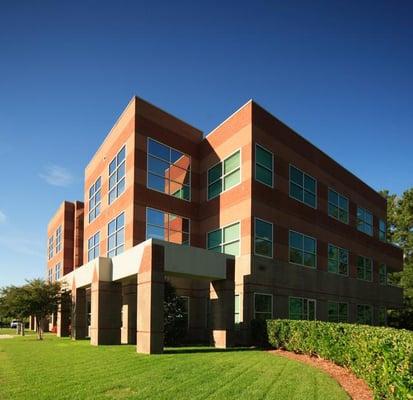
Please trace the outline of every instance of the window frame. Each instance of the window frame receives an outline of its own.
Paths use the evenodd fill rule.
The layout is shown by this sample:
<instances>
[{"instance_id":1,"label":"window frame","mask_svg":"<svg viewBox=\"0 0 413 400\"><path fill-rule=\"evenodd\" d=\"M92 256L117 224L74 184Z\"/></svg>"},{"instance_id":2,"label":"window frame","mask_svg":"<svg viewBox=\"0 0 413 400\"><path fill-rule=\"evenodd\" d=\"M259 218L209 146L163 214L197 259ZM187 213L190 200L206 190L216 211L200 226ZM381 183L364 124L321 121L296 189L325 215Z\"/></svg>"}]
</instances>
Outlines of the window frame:
<instances>
[{"instance_id":1,"label":"window frame","mask_svg":"<svg viewBox=\"0 0 413 400\"><path fill-rule=\"evenodd\" d=\"M318 268L318 247L317 239L308 235L302 233L294 230L293 229L289 229L288 234L288 255L289 263L295 265L304 267L309 268L313 270L317 270ZM306 237L315 240L315 265L314 267L305 265L306 264L301 264L293 262L290 259L290 251L291 247L290 234L292 232L303 236L303 240L305 236ZM303 247L301 250L303 252L303 256L304 256L305 251ZM299 249L294 247L294 249L299 250ZM304 261L304 257L303 257L303 261Z\"/></svg>"},{"instance_id":2,"label":"window frame","mask_svg":"<svg viewBox=\"0 0 413 400\"><path fill-rule=\"evenodd\" d=\"M274 317L274 307L273 300L274 302L273 295L273 294L258 292L254 292L254 296L253 301L254 301L253 306L254 314L253 312L254 319L258 319L256 317L257 313L260 314L266 314L269 312L264 312L256 311L256 295L263 296L271 297L271 316L269 319L275 318Z\"/></svg>"},{"instance_id":3,"label":"window frame","mask_svg":"<svg viewBox=\"0 0 413 400\"><path fill-rule=\"evenodd\" d=\"M107 227L107 236L106 240L107 244L106 255L108 258L112 258L117 256L123 253L125 249L126 229L126 213L127 212L123 211L116 216L109 221L108 220ZM124 240L122 244L120 246L117 242L113 249L109 249L109 241L112 236L116 237L118 233L122 228L124 230ZM124 217L124 222L123 226L121 229L115 228L115 231L111 234L109 234L109 226L114 220L116 224L116 222L117 218L121 216L123 213ZM123 246L123 250L121 253L117 253L117 250ZM116 254L110 256L109 253L112 252L113 250Z\"/></svg>"},{"instance_id":4,"label":"window frame","mask_svg":"<svg viewBox=\"0 0 413 400\"><path fill-rule=\"evenodd\" d=\"M334 219L347 225L349 224L350 216L350 202L349 198L336 191L336 190L330 187L328 187L327 198L327 212L329 216L330 217ZM348 209L344 210L347 214L347 218L346 222L345 222L338 218L330 214L330 209L329 207L331 203L334 206L329 200L329 191L331 191L335 193L338 197L338 203L340 198L341 197L347 200ZM335 206L337 207L338 211L343 210L339 205Z\"/></svg>"},{"instance_id":5,"label":"window frame","mask_svg":"<svg viewBox=\"0 0 413 400\"><path fill-rule=\"evenodd\" d=\"M49 266L48 271L48 282L53 282L53 267L50 268Z\"/></svg>"},{"instance_id":6,"label":"window frame","mask_svg":"<svg viewBox=\"0 0 413 400\"><path fill-rule=\"evenodd\" d=\"M313 298L309 298L297 296L288 296L288 319L293 319L291 318L290 309L290 300L293 299L299 299L303 301L306 300L307 302L307 319L301 319L299 320L316 321L317 319L317 299ZM315 302L314 303L314 320L308 318L309 314L308 305L309 301Z\"/></svg>"},{"instance_id":7,"label":"window frame","mask_svg":"<svg viewBox=\"0 0 413 400\"><path fill-rule=\"evenodd\" d=\"M55 234L55 254L58 254L61 250L62 252L62 225L60 224L57 228Z\"/></svg>"},{"instance_id":8,"label":"window frame","mask_svg":"<svg viewBox=\"0 0 413 400\"><path fill-rule=\"evenodd\" d=\"M327 245L327 272L337 275L345 277L349 277L350 261L350 252L349 250L336 245L330 242ZM338 263L338 272L334 272L329 270L329 263L330 259L329 254L329 247L332 246L338 249L338 251L342 250L347 252L347 270L346 274L342 274L339 272L340 266L340 256L339 254Z\"/></svg>"},{"instance_id":9,"label":"window frame","mask_svg":"<svg viewBox=\"0 0 413 400\"><path fill-rule=\"evenodd\" d=\"M341 323L348 323L349 321L349 304L348 302L329 300L327 300L327 320L328 322ZM330 321L329 316L329 304L332 303L337 304L338 308L338 314L337 312L338 321ZM347 308L347 316L346 321L340 321L340 306L341 304L345 304Z\"/></svg>"},{"instance_id":10,"label":"window frame","mask_svg":"<svg viewBox=\"0 0 413 400\"><path fill-rule=\"evenodd\" d=\"M153 239L149 237L148 236L148 225L166 230L168 235L168 240L163 239L165 241L173 244L187 246L191 246L191 219L180 215L152 207L145 206L145 211L145 240ZM171 216L173 216L188 220L188 227L189 231L187 232L183 231L179 231L171 230L174 232L180 232L183 234L187 234L188 236L188 244L184 243L178 244L180 243L170 242L169 239L169 232L170 230L169 225L171 220ZM159 226L159 225L152 224L148 224L148 210L150 209L159 212L161 212L168 215L168 226L167 228ZM157 239L157 240L161 240L162 239Z\"/></svg>"},{"instance_id":11,"label":"window frame","mask_svg":"<svg viewBox=\"0 0 413 400\"><path fill-rule=\"evenodd\" d=\"M224 229L233 225L238 224L239 224L239 241L238 239L239 245L239 255L237 256L232 255L236 257L241 256L241 237L242 239L241 230L241 220L237 220L237 221L232 222L216 229L211 230L206 233L206 249L209 251L215 251L208 247L208 236L209 234L217 231L220 230L222 231L221 236L221 241L220 245L222 250L225 245L231 244L236 242L236 240L225 242L223 241L223 237ZM221 251L221 252L218 253L222 254L230 255L232 254L225 253ZM213 249L217 248L219 246L214 246Z\"/></svg>"},{"instance_id":12,"label":"window frame","mask_svg":"<svg viewBox=\"0 0 413 400\"><path fill-rule=\"evenodd\" d=\"M273 259L274 255L274 225L272 222L256 217L254 217L254 234L253 238L254 242L254 255L262 257L269 259ZM257 220L271 225L272 238L271 243L271 256L261 254L257 253L256 248L256 236L257 238L256 231L256 222ZM262 239L268 242L269 242L267 239L261 238Z\"/></svg>"},{"instance_id":13,"label":"window frame","mask_svg":"<svg viewBox=\"0 0 413 400\"><path fill-rule=\"evenodd\" d=\"M52 234L52 235L48 237L48 260L52 259L54 256L54 234Z\"/></svg>"},{"instance_id":14,"label":"window frame","mask_svg":"<svg viewBox=\"0 0 413 400\"><path fill-rule=\"evenodd\" d=\"M371 237L375 236L374 235L374 214L368 209L357 205L356 216L356 227L358 231L363 233ZM371 225L366 222L365 219L362 219L363 227L363 229L360 229L359 224L359 209L362 210L363 210L364 215L367 211L371 216ZM371 226L371 234L366 232L364 228L366 225L369 226Z\"/></svg>"},{"instance_id":15,"label":"window frame","mask_svg":"<svg viewBox=\"0 0 413 400\"><path fill-rule=\"evenodd\" d=\"M303 204L307 206L316 210L318 209L318 180L314 177L308 174L293 164L289 163L289 177L288 181L289 197L294 200L298 201ZM291 193L291 182L298 186L298 184L294 182L292 182L291 177L291 167L294 168L303 174L303 180L305 175L307 175L307 176L315 181L315 193L313 193L315 197L315 204L314 208L312 205L307 204L304 200L304 193L306 189L304 187L304 183L303 181L303 186L301 187L303 191L303 200L297 199L298 198L292 196Z\"/></svg>"},{"instance_id":16,"label":"window frame","mask_svg":"<svg viewBox=\"0 0 413 400\"><path fill-rule=\"evenodd\" d=\"M275 160L274 153L266 148L260 144L256 142L255 143L255 151L254 156L255 154L254 167L254 179L258 182L268 187L273 188L274 188L275 184L275 167L274 169L275 164L274 162ZM257 164L261 167L269 171L269 168L261 164L257 161L257 147L259 147L263 150L271 154L272 163L272 167L271 174L272 174L271 185L266 184L268 183L263 182L257 178L257 167L256 169Z\"/></svg>"},{"instance_id":17,"label":"window frame","mask_svg":"<svg viewBox=\"0 0 413 400\"><path fill-rule=\"evenodd\" d=\"M153 138L154 137L147 136L146 145L146 187L148 190L152 190L172 197L178 199L183 200L187 202L192 202L192 156L189 155L178 149L160 141ZM165 163L167 162L165 160L154 155L149 153L149 141L151 140L163 146L168 147L170 151L171 149L183 154L183 155L188 157L190 161L189 168L189 185L182 184L182 187L189 186L189 199L178 197L170 193L166 193L155 188L149 187L149 173L160 178L165 179L165 176L161 176L155 173L149 171L149 156ZM174 182L179 183L169 178L166 180ZM171 160L169 160L169 170L171 165ZM178 191L183 189L181 187Z\"/></svg>"},{"instance_id":18,"label":"window frame","mask_svg":"<svg viewBox=\"0 0 413 400\"><path fill-rule=\"evenodd\" d=\"M92 261L100 256L100 241L101 243L100 236L100 231L98 231L96 232L88 238L87 243L87 255L88 255L87 259L88 261L86 262L90 262ZM95 242L95 236L98 235L98 243L93 245L90 249L89 246L89 242L93 237L94 244ZM93 250L93 253L95 256L96 248L98 248L98 255L90 259L89 256L90 251Z\"/></svg>"},{"instance_id":19,"label":"window frame","mask_svg":"<svg viewBox=\"0 0 413 400\"><path fill-rule=\"evenodd\" d=\"M127 148L126 143L124 143L116 153L116 155L112 158L108 164L107 170L108 172L108 193L107 191L108 206L110 206L115 203L115 201L123 195L126 191L126 170ZM115 188L117 192L117 188L120 181L116 181L116 183L111 189L110 186L110 179L112 175L116 174L118 169L119 169L119 164L118 166L117 164L115 169L111 174L110 171L110 164L116 159L117 161L117 158L118 154L124 149L125 149L125 158L123 162L124 162L125 166L125 174L123 178L124 180L124 188L122 192L118 195L111 201L110 200L110 194Z\"/></svg>"},{"instance_id":20,"label":"window frame","mask_svg":"<svg viewBox=\"0 0 413 400\"><path fill-rule=\"evenodd\" d=\"M207 173L206 176L207 180L206 191L206 200L209 201L219 197L224 193L236 187L242 183L242 148L238 148L230 154L207 169ZM235 170L225 174L224 171L224 164L226 160L238 152L240 153L240 163L239 167L240 175L239 183L236 184L227 189L224 189L224 180L225 176L229 175L235 172ZM212 182L209 182L209 171L215 167L220 164L222 164L222 173L220 178ZM223 190L217 195L209 198L209 187L213 184L219 181L220 180L223 182L221 187Z\"/></svg>"},{"instance_id":21,"label":"window frame","mask_svg":"<svg viewBox=\"0 0 413 400\"><path fill-rule=\"evenodd\" d=\"M54 269L54 273L55 281L57 281L62 277L61 272L62 272L61 269L61 262L59 262L55 265Z\"/></svg>"},{"instance_id":22,"label":"window frame","mask_svg":"<svg viewBox=\"0 0 413 400\"><path fill-rule=\"evenodd\" d=\"M102 195L101 197L102 181L101 176L99 176L95 181L89 188L88 193L88 224L92 223L100 214L101 213ZM100 194L100 199L98 203L96 203L96 197L98 191ZM125 151L125 185L126 183L126 149ZM95 203L93 207L91 209L90 204L92 198L94 199ZM98 190L97 192L96 190L96 185L99 179L100 181L100 186ZM94 186L95 188L94 194L90 197L90 191ZM95 211L95 215L93 219L91 219L91 215L93 211ZM96 214L96 209L99 205L99 212L100 213ZM109 174L109 178L110 180L110 176Z\"/></svg>"},{"instance_id":23,"label":"window frame","mask_svg":"<svg viewBox=\"0 0 413 400\"><path fill-rule=\"evenodd\" d=\"M367 282L373 282L374 268L374 261L372 257L368 257L361 255L357 255L356 266L356 278L359 280ZM359 278L358 275L358 261L359 257L363 258L364 277L366 276L365 263L364 261L367 259L370 259L371 263L371 279Z\"/></svg>"}]
</instances>

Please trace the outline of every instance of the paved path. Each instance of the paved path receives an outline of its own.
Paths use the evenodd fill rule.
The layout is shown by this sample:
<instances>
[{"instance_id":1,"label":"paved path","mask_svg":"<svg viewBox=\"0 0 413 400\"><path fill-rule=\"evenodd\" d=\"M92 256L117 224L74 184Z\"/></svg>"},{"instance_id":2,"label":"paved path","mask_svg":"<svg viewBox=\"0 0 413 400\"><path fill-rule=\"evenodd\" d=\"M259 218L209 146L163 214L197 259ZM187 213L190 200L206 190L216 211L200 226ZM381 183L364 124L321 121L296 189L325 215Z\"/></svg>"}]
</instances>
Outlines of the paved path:
<instances>
[{"instance_id":1,"label":"paved path","mask_svg":"<svg viewBox=\"0 0 413 400\"><path fill-rule=\"evenodd\" d=\"M2 334L4 335L0 335L0 339L10 339L14 337L14 336L6 334Z\"/></svg>"}]
</instances>

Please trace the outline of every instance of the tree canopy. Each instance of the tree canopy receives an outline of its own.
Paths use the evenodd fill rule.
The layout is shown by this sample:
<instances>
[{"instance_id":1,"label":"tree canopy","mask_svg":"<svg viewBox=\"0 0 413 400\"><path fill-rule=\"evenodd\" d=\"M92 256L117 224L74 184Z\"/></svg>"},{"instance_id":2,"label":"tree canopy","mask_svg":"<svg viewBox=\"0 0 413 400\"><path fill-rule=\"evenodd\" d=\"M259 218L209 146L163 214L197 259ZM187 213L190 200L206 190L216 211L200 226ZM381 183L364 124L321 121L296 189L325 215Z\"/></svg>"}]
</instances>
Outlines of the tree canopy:
<instances>
[{"instance_id":1,"label":"tree canopy","mask_svg":"<svg viewBox=\"0 0 413 400\"><path fill-rule=\"evenodd\" d=\"M12 318L26 319L31 316L35 316L37 320L37 329L38 338L42 340L43 328L43 324L48 316L56 312L59 305L67 294L59 282L49 282L39 279L34 279L21 286L9 286L0 290L0 305L3 315Z\"/></svg>"}]
</instances>

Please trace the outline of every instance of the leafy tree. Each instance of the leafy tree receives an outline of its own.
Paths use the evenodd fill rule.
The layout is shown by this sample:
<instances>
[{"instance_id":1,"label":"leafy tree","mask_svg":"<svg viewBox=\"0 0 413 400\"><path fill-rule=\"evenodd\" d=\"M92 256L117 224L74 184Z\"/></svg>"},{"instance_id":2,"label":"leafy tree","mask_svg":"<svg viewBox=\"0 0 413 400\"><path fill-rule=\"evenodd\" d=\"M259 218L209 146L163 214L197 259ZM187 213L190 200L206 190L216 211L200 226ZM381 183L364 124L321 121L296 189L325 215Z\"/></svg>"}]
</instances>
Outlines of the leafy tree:
<instances>
[{"instance_id":1,"label":"leafy tree","mask_svg":"<svg viewBox=\"0 0 413 400\"><path fill-rule=\"evenodd\" d=\"M37 321L37 336L40 341L43 337L43 327L48 316L56 312L59 305L67 296L67 292L61 286L59 282L50 283L40 279L34 279L19 287L15 286L11 286L1 289L0 296L2 307L6 312L9 317L24 319L30 316L35 316Z\"/></svg>"},{"instance_id":2,"label":"leafy tree","mask_svg":"<svg viewBox=\"0 0 413 400\"><path fill-rule=\"evenodd\" d=\"M389 313L389 324L396 327L413 330L413 188L406 190L400 197L394 194L390 194L387 190L380 193L387 199L388 211L387 209L388 223L388 240L394 244L398 245L404 251L404 268L402 272L393 274L391 278L403 288L404 298L403 310L394 310Z\"/></svg>"},{"instance_id":3,"label":"leafy tree","mask_svg":"<svg viewBox=\"0 0 413 400\"><path fill-rule=\"evenodd\" d=\"M185 308L184 303L181 297L177 296L175 289L169 281L165 281L164 298L164 322L165 344L170 345L175 345L181 342L186 333L185 318L184 316L185 312Z\"/></svg>"}]
</instances>

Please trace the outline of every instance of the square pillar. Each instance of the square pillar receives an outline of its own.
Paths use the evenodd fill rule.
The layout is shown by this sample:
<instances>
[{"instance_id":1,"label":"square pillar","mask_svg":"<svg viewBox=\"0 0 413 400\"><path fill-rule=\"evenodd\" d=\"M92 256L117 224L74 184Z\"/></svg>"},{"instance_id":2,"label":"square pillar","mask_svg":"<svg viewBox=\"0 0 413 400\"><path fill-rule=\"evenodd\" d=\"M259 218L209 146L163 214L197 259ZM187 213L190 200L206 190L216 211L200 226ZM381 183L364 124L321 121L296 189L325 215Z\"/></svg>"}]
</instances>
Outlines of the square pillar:
<instances>
[{"instance_id":1,"label":"square pillar","mask_svg":"<svg viewBox=\"0 0 413 400\"><path fill-rule=\"evenodd\" d=\"M122 285L122 317L121 340L121 344L136 344L137 322L137 282L132 282L128 281Z\"/></svg>"},{"instance_id":2,"label":"square pillar","mask_svg":"<svg viewBox=\"0 0 413 400\"><path fill-rule=\"evenodd\" d=\"M91 286L91 321L90 336L92 345L116 345L121 344L121 318L122 296L122 287L121 283L96 280L94 279Z\"/></svg>"},{"instance_id":3,"label":"square pillar","mask_svg":"<svg viewBox=\"0 0 413 400\"><path fill-rule=\"evenodd\" d=\"M58 337L68 337L70 334L70 323L71 305L68 299L64 299L61 304L58 305L57 318L57 326L56 333ZM36 326L38 322L36 319Z\"/></svg>"},{"instance_id":4,"label":"square pillar","mask_svg":"<svg viewBox=\"0 0 413 400\"><path fill-rule=\"evenodd\" d=\"M137 295L137 352L148 354L159 354L163 352L164 340L164 305L163 307L165 282L164 275L164 246L152 244L145 248L137 279L138 286Z\"/></svg>"},{"instance_id":5,"label":"square pillar","mask_svg":"<svg viewBox=\"0 0 413 400\"><path fill-rule=\"evenodd\" d=\"M219 348L226 348L232 346L234 342L234 323L235 301L235 282L234 278L235 272L235 260L227 260L227 266L226 279L222 280L212 281L210 286L211 290L210 294L211 302L211 319L213 344Z\"/></svg>"},{"instance_id":6,"label":"square pillar","mask_svg":"<svg viewBox=\"0 0 413 400\"><path fill-rule=\"evenodd\" d=\"M71 335L74 340L82 339L86 338L87 334L87 325L86 302L86 288L79 288L72 291L72 330Z\"/></svg>"}]
</instances>

